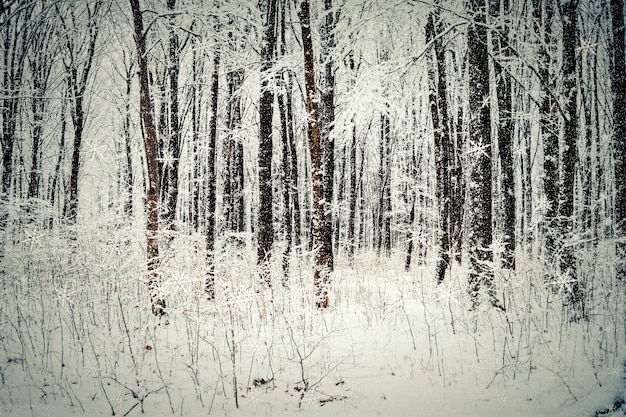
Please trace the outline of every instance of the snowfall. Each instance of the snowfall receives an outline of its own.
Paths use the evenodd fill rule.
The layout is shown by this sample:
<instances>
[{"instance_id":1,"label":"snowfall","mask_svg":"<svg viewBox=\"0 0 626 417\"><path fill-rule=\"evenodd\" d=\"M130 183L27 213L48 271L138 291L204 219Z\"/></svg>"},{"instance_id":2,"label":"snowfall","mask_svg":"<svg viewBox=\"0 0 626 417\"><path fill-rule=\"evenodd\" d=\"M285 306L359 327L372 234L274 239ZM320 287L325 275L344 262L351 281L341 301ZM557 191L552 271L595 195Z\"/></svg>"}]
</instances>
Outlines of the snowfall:
<instances>
[{"instance_id":1,"label":"snowfall","mask_svg":"<svg viewBox=\"0 0 626 417\"><path fill-rule=\"evenodd\" d=\"M520 256L516 273L495 270L497 293L506 310L495 309L486 301L473 311L467 292L467 271L464 265L453 265L442 285L435 284L433 253L406 273L403 253L399 250L388 257L358 252L351 266L340 250L333 275L329 309L315 309L311 254L303 250L291 257L288 285L282 286L280 260L275 260L273 288L259 287L254 247L220 249L216 257L216 300L208 301L203 291L206 268L201 235L177 236L161 262L162 292L167 301L167 315L158 319L151 312L145 280L145 236L139 227L118 228L94 225L51 230L26 224L18 236L6 235L0 304L0 416L211 416L529 416L572 417L615 416L625 414L624 398L625 322L624 283L615 282L612 243L603 241L596 255L585 257L581 269L587 273L587 319L577 319L565 304L568 282L545 283L540 259L530 255Z\"/></svg>"}]
</instances>

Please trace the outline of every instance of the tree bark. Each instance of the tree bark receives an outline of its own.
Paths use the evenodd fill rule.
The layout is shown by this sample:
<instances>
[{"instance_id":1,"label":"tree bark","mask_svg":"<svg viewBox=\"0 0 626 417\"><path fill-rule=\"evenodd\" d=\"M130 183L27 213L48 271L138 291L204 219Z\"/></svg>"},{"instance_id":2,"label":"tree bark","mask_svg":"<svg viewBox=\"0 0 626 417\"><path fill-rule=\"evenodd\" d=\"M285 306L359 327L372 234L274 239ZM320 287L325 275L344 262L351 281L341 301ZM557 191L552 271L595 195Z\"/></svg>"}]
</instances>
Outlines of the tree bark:
<instances>
[{"instance_id":1,"label":"tree bark","mask_svg":"<svg viewBox=\"0 0 626 417\"><path fill-rule=\"evenodd\" d=\"M493 49L499 58L494 60L494 66L498 107L497 139L498 143L498 154L500 162L500 187L502 198L500 203L502 242L504 247L501 260L502 267L506 269L515 269L515 261L516 239L515 235L516 213L515 186L513 156L513 136L511 84L510 70L504 69L501 62L507 60L511 55L509 44L509 29L508 22L510 9L509 0L490 0L491 14L494 20L496 30L492 34Z\"/></svg>"},{"instance_id":2,"label":"tree bark","mask_svg":"<svg viewBox=\"0 0 626 417\"><path fill-rule=\"evenodd\" d=\"M335 22L335 13L332 9L332 0L324 0L324 7L325 17L321 32L322 42L322 62L324 67L323 88L320 102L321 106L320 113L321 137L323 152L323 184L324 198L323 202L324 222L324 251L327 257L327 263L330 273L334 268L333 237L333 212L332 208L334 185L335 163L335 143L333 134L335 121L335 110L334 97L335 85L334 62L331 55L336 46L334 34Z\"/></svg>"},{"instance_id":3,"label":"tree bark","mask_svg":"<svg viewBox=\"0 0 626 417\"><path fill-rule=\"evenodd\" d=\"M486 289L492 303L496 306L492 265L493 259L492 246L492 163L491 122L489 96L489 58L487 46L486 9L485 0L471 0L469 13L473 16L468 29L468 46L469 100L470 117L469 124L470 158L473 162L470 170L468 222L468 246L470 266L469 282L473 308L479 305L479 292Z\"/></svg>"},{"instance_id":4,"label":"tree bark","mask_svg":"<svg viewBox=\"0 0 626 417\"><path fill-rule=\"evenodd\" d=\"M617 278L626 281L626 243L623 239L626 235L626 61L626 50L624 40L624 0L611 0L611 5L613 40L613 50L611 74L611 88L613 96L613 117L614 129L612 138L613 142L613 152L615 160L614 176L616 183L615 212L615 221L618 238L616 247L617 271Z\"/></svg>"},{"instance_id":5,"label":"tree bark","mask_svg":"<svg viewBox=\"0 0 626 417\"><path fill-rule=\"evenodd\" d=\"M167 9L170 14L168 18L169 29L168 62L167 74L169 82L169 129L166 130L168 135L168 160L165 168L167 187L167 192L165 196L165 211L163 214L163 219L168 230L168 240L172 240L176 229L176 222L177 204L179 191L178 187L179 165L181 153L181 129L179 117L179 98L178 93L179 83L180 61L179 41L177 33L174 27L176 23L174 18L174 14L176 10L176 0L167 0Z\"/></svg>"},{"instance_id":6,"label":"tree bark","mask_svg":"<svg viewBox=\"0 0 626 417\"><path fill-rule=\"evenodd\" d=\"M274 238L273 217L273 191L272 174L273 138L272 131L274 104L274 93L271 85L273 61L276 44L276 24L277 0L266 0L266 23L261 56L261 94L259 102L259 153L258 166L260 203L258 212L257 263L260 269L260 277L263 284L271 287L271 277L269 265Z\"/></svg>"},{"instance_id":7,"label":"tree bark","mask_svg":"<svg viewBox=\"0 0 626 417\"><path fill-rule=\"evenodd\" d=\"M140 93L140 109L144 132L144 144L147 176L146 187L146 199L147 221L146 230L147 242L148 284L152 305L152 311L158 318L165 314L166 303L159 293L160 278L158 268L160 261L159 257L158 234L159 229L158 220L159 184L157 137L149 88L149 78L147 63L146 48L142 16L138 0L129 0L133 16L134 36L137 52L139 71Z\"/></svg>"},{"instance_id":8,"label":"tree bark","mask_svg":"<svg viewBox=\"0 0 626 417\"><path fill-rule=\"evenodd\" d=\"M315 83L314 56L310 26L309 1L305 0L301 3L300 19L303 45L305 77L305 88L306 108L308 117L307 134L311 163L313 209L312 218L313 248L315 253L314 278L314 283L316 290L316 306L321 309L328 307L329 301L328 294L329 274L328 255L325 250L324 233L323 177L322 168L322 153L318 109L317 102L315 98L317 89Z\"/></svg>"},{"instance_id":9,"label":"tree bark","mask_svg":"<svg viewBox=\"0 0 626 417\"><path fill-rule=\"evenodd\" d=\"M577 61L576 50L578 42L577 19L577 9L578 1L571 0L561 3L561 19L563 27L563 62L562 66L563 78L563 92L565 99L561 179L559 186L559 220L558 228L561 239L559 245L561 250L560 265L561 275L569 278L571 285L569 289L571 300L584 318L586 314L584 300L584 283L577 275L577 262L574 241L574 212L576 165L578 157L577 147L578 137L577 72Z\"/></svg>"},{"instance_id":10,"label":"tree bark","mask_svg":"<svg viewBox=\"0 0 626 417\"><path fill-rule=\"evenodd\" d=\"M92 68L99 28L96 20L99 8L103 6L101 2L96 2L92 10L89 5L85 5L88 18L87 29L88 37L85 41L88 45L85 57L74 56L75 43L84 41L71 38L71 31L75 31L74 20L71 28L61 17L63 28L66 32L66 49L67 61L65 61L66 79L70 96L70 112L74 129L74 134L71 166L69 203L66 218L71 223L75 223L77 218L78 202L78 185L80 176L81 154L82 141L86 120L86 114L84 106L84 100L90 73Z\"/></svg>"},{"instance_id":11,"label":"tree bark","mask_svg":"<svg viewBox=\"0 0 626 417\"><path fill-rule=\"evenodd\" d=\"M215 52L213 66L213 72L211 78L211 118L209 126L209 133L207 154L207 199L206 206L207 210L206 223L206 239L207 275L205 285L205 290L209 299L215 299L214 253L215 249L216 211L216 166L215 162L216 156L217 128L217 122L219 83L219 71L221 55L221 51L218 45Z\"/></svg>"},{"instance_id":12,"label":"tree bark","mask_svg":"<svg viewBox=\"0 0 626 417\"><path fill-rule=\"evenodd\" d=\"M450 240L451 193L450 182L450 142L445 63L445 56L441 40L436 34L433 15L430 13L426 26L426 36L427 42L433 42L434 52L434 65L431 64L430 77L436 85L430 87L429 98L434 140L436 180L435 192L438 206L436 235L437 257L435 273L437 282L441 283L444 279L446 270L450 264L450 251L451 247ZM435 75L434 66L437 68L437 78Z\"/></svg>"}]
</instances>

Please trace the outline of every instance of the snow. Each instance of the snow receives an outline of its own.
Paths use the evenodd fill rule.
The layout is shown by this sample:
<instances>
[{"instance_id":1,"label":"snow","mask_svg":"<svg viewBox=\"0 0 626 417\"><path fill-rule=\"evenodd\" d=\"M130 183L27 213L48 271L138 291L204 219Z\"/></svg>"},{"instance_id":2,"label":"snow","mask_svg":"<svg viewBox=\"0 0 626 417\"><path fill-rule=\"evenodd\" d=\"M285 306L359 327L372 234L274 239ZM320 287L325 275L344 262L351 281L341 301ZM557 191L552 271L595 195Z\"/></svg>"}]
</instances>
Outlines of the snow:
<instances>
[{"instance_id":1,"label":"snow","mask_svg":"<svg viewBox=\"0 0 626 417\"><path fill-rule=\"evenodd\" d=\"M504 313L483 303L477 311L470 311L463 266L455 265L442 285L435 284L433 258L405 273L402 252L383 259L372 253L359 254L352 267L339 255L331 289L331 307L325 311L315 310L310 253L292 259L289 289L278 285L268 290L257 285L254 249L226 248L216 256L217 300L206 301L203 292L203 239L199 236L179 236L162 263L163 291L168 303L168 315L160 320L152 315L144 281L143 236L140 228L77 228L74 242L61 233L30 228L8 248L0 302L0 416L140 415L161 416L171 415L278 416L517 416L586 417L608 408L624 393L624 295L608 270L596 279L589 305L589 320L572 321L562 307L562 295L542 286L542 276L532 264L522 265L514 276L497 273L498 295L507 307ZM282 282L278 262L274 271L275 282Z\"/></svg>"}]
</instances>

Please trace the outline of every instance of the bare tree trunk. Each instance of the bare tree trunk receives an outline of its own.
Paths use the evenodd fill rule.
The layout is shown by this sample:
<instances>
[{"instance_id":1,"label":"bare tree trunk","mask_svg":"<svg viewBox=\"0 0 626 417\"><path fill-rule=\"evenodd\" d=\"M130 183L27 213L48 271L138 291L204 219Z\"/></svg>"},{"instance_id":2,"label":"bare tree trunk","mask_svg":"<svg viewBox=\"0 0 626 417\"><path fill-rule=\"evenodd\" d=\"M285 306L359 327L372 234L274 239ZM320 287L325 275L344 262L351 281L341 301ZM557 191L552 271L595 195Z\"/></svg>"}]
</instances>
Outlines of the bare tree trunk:
<instances>
[{"instance_id":1,"label":"bare tree trunk","mask_svg":"<svg viewBox=\"0 0 626 417\"><path fill-rule=\"evenodd\" d=\"M502 196L501 207L502 230L504 250L502 254L501 265L506 269L515 269L515 261L516 239L515 235L516 213L515 187L513 157L513 139L511 75L509 69L504 69L501 62L507 60L511 55L509 44L509 31L508 22L510 11L509 0L490 0L491 15L493 16L497 30L493 31L492 36L493 45L495 53L501 58L494 60L494 66L499 118L497 126L498 153L500 161L500 187Z\"/></svg>"},{"instance_id":2,"label":"bare tree trunk","mask_svg":"<svg viewBox=\"0 0 626 417\"><path fill-rule=\"evenodd\" d=\"M335 143L333 134L335 121L335 108L334 99L335 83L334 64L331 54L335 47L334 29L335 25L335 13L332 9L332 0L324 0L325 19L322 28L322 62L324 67L323 88L320 102L321 106L320 113L321 137L323 152L323 181L324 201L323 205L324 219L324 251L327 257L327 265L330 272L332 272L334 265L333 242L333 213L332 208L334 185L335 163Z\"/></svg>"},{"instance_id":3,"label":"bare tree trunk","mask_svg":"<svg viewBox=\"0 0 626 417\"><path fill-rule=\"evenodd\" d=\"M496 306L493 272L492 268L493 254L491 249L492 241L492 167L491 122L489 96L489 58L487 46L486 11L485 0L471 0L469 12L472 16L468 32L469 107L470 111L469 134L470 158L473 162L471 167L469 193L469 203L471 208L467 211L468 219L468 245L470 266L469 282L473 308L479 305L479 292L483 289L487 291L492 303Z\"/></svg>"},{"instance_id":4,"label":"bare tree trunk","mask_svg":"<svg viewBox=\"0 0 626 417\"><path fill-rule=\"evenodd\" d=\"M436 87L431 85L429 96L430 106L433 128L436 176L436 195L438 210L437 216L438 220L438 226L436 232L437 258L436 269L436 277L438 284L444 280L446 270L450 264L450 216L451 212L450 179L450 146L449 121L447 103L447 96L445 64L445 57L441 40L436 34L433 15L430 13L426 26L426 32L427 42L434 42L434 57L435 63L430 70L432 80L436 80ZM437 78L435 78L434 71L435 65L437 69Z\"/></svg>"},{"instance_id":5,"label":"bare tree trunk","mask_svg":"<svg viewBox=\"0 0 626 417\"><path fill-rule=\"evenodd\" d=\"M611 86L613 97L613 121L614 125L613 140L613 145L615 161L615 176L616 186L615 209L615 220L618 237L623 239L617 241L616 253L617 265L617 277L622 279L622 282L626 280L626 242L623 238L626 234L626 105L626 57L624 39L624 16L623 11L624 7L623 0L611 0L613 43L613 50L611 74Z\"/></svg>"},{"instance_id":6,"label":"bare tree trunk","mask_svg":"<svg viewBox=\"0 0 626 417\"><path fill-rule=\"evenodd\" d=\"M152 105L150 97L145 38L143 31L143 20L138 0L129 0L133 15L134 35L138 58L140 90L140 108L144 132L144 143L147 172L146 193L147 224L146 228L147 244L148 278L148 285L152 303L152 311L158 318L165 314L166 303L159 293L160 278L158 268L160 261L159 257L158 232L159 173L157 160L158 156L157 143L157 135L154 120Z\"/></svg>"},{"instance_id":7,"label":"bare tree trunk","mask_svg":"<svg viewBox=\"0 0 626 417\"><path fill-rule=\"evenodd\" d=\"M271 72L276 44L276 24L277 0L266 0L266 24L263 42L262 54L261 83L261 95L259 103L260 122L259 131L259 154L258 165L260 205L258 212L258 236L257 263L260 268L261 281L267 286L271 286L271 277L269 266L274 239L273 216L272 154L273 156L272 124L274 105L274 93L271 87Z\"/></svg>"},{"instance_id":8,"label":"bare tree trunk","mask_svg":"<svg viewBox=\"0 0 626 417\"><path fill-rule=\"evenodd\" d=\"M76 22L72 20L71 25L67 23L61 12L57 13L66 33L66 58L64 62L71 105L70 112L74 128L74 135L71 165L69 205L66 215L67 219L70 223L76 222L78 205L78 184L80 176L81 154L82 141L86 121L85 118L86 114L84 106L85 94L93 62L99 30L97 20L99 9L103 6L102 2L96 2L92 10L88 3L85 7L88 17L87 28L88 36L86 40L70 38L74 31ZM85 41L88 45L85 57L76 56L74 47L76 43ZM75 7L72 3L69 7Z\"/></svg>"},{"instance_id":9,"label":"bare tree trunk","mask_svg":"<svg viewBox=\"0 0 626 417\"><path fill-rule=\"evenodd\" d=\"M563 93L565 97L564 116L564 130L563 139L561 180L559 186L559 232L562 240L559 246L562 250L560 261L560 270L562 275L571 278L570 297L582 316L586 317L584 294L584 284L578 275L577 259L573 242L574 236L574 208L577 153L578 131L577 80L577 67L576 50L578 42L577 19L577 9L578 1L573 0L561 3L561 17L563 28L563 62L562 69L564 78L563 85Z\"/></svg>"},{"instance_id":10,"label":"bare tree trunk","mask_svg":"<svg viewBox=\"0 0 626 417\"><path fill-rule=\"evenodd\" d=\"M179 113L179 99L178 92L180 65L179 50L179 41L177 33L174 27L175 23L174 14L176 10L176 0L167 0L167 9L170 14L168 18L169 28L169 42L167 75L169 80L169 129L166 130L168 134L168 149L169 153L167 163L166 172L167 192L165 196L165 211L162 217L169 232L167 238L169 240L173 239L176 228L176 216L177 212L179 164L181 153L181 139Z\"/></svg>"},{"instance_id":11,"label":"bare tree trunk","mask_svg":"<svg viewBox=\"0 0 626 417\"><path fill-rule=\"evenodd\" d=\"M329 273L328 256L325 250L324 239L324 206L322 202L324 195L323 189L322 152L317 101L315 99L316 92L313 49L310 26L309 1L305 0L301 4L300 18L304 56L306 103L306 108L308 116L307 133L311 162L311 170L313 190L313 212L312 216L313 246L315 252L314 283L316 290L316 307L321 308L327 308L329 303L328 294Z\"/></svg>"},{"instance_id":12,"label":"bare tree trunk","mask_svg":"<svg viewBox=\"0 0 626 417\"><path fill-rule=\"evenodd\" d=\"M207 200L206 205L207 209L206 238L207 274L205 285L205 290L209 299L215 299L214 255L215 247L216 211L216 168L215 164L216 154L217 128L218 97L219 89L219 71L221 55L221 51L218 46L215 51L212 76L211 81L211 118L209 126L209 136L207 154Z\"/></svg>"}]
</instances>

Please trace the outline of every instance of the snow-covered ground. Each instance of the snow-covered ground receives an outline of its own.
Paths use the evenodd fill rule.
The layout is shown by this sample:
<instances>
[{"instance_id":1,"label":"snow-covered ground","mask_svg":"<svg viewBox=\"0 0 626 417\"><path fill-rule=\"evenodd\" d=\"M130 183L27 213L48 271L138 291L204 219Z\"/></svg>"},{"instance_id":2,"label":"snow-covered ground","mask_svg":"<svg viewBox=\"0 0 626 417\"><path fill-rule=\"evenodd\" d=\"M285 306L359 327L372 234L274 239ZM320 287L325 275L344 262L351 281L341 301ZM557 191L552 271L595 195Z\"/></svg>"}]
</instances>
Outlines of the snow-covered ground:
<instances>
[{"instance_id":1,"label":"snow-covered ground","mask_svg":"<svg viewBox=\"0 0 626 417\"><path fill-rule=\"evenodd\" d=\"M599 258L595 279L589 282L588 320L571 320L558 287L546 289L538 265L521 263L515 276L497 272L498 296L507 307L504 313L485 304L471 312L465 284L466 271L456 264L442 286L435 283L431 259L405 273L401 252L384 259L372 254L360 254L351 268L340 255L331 289L331 307L324 312L314 309L310 256L293 259L288 288L278 284L271 289L258 288L253 250L227 248L217 256L217 300L207 302L202 291L204 268L200 237L179 237L162 266L168 315L160 320L152 315L144 279L144 255L141 231L96 229L76 230L76 242L69 246L67 236L32 228L7 248L0 302L0 416L139 415L216 416L514 416L587 417L609 408L624 395L624 285L613 281L610 259ZM277 265L274 282L280 283L282 273ZM610 415L623 415L621 408Z\"/></svg>"}]
</instances>

